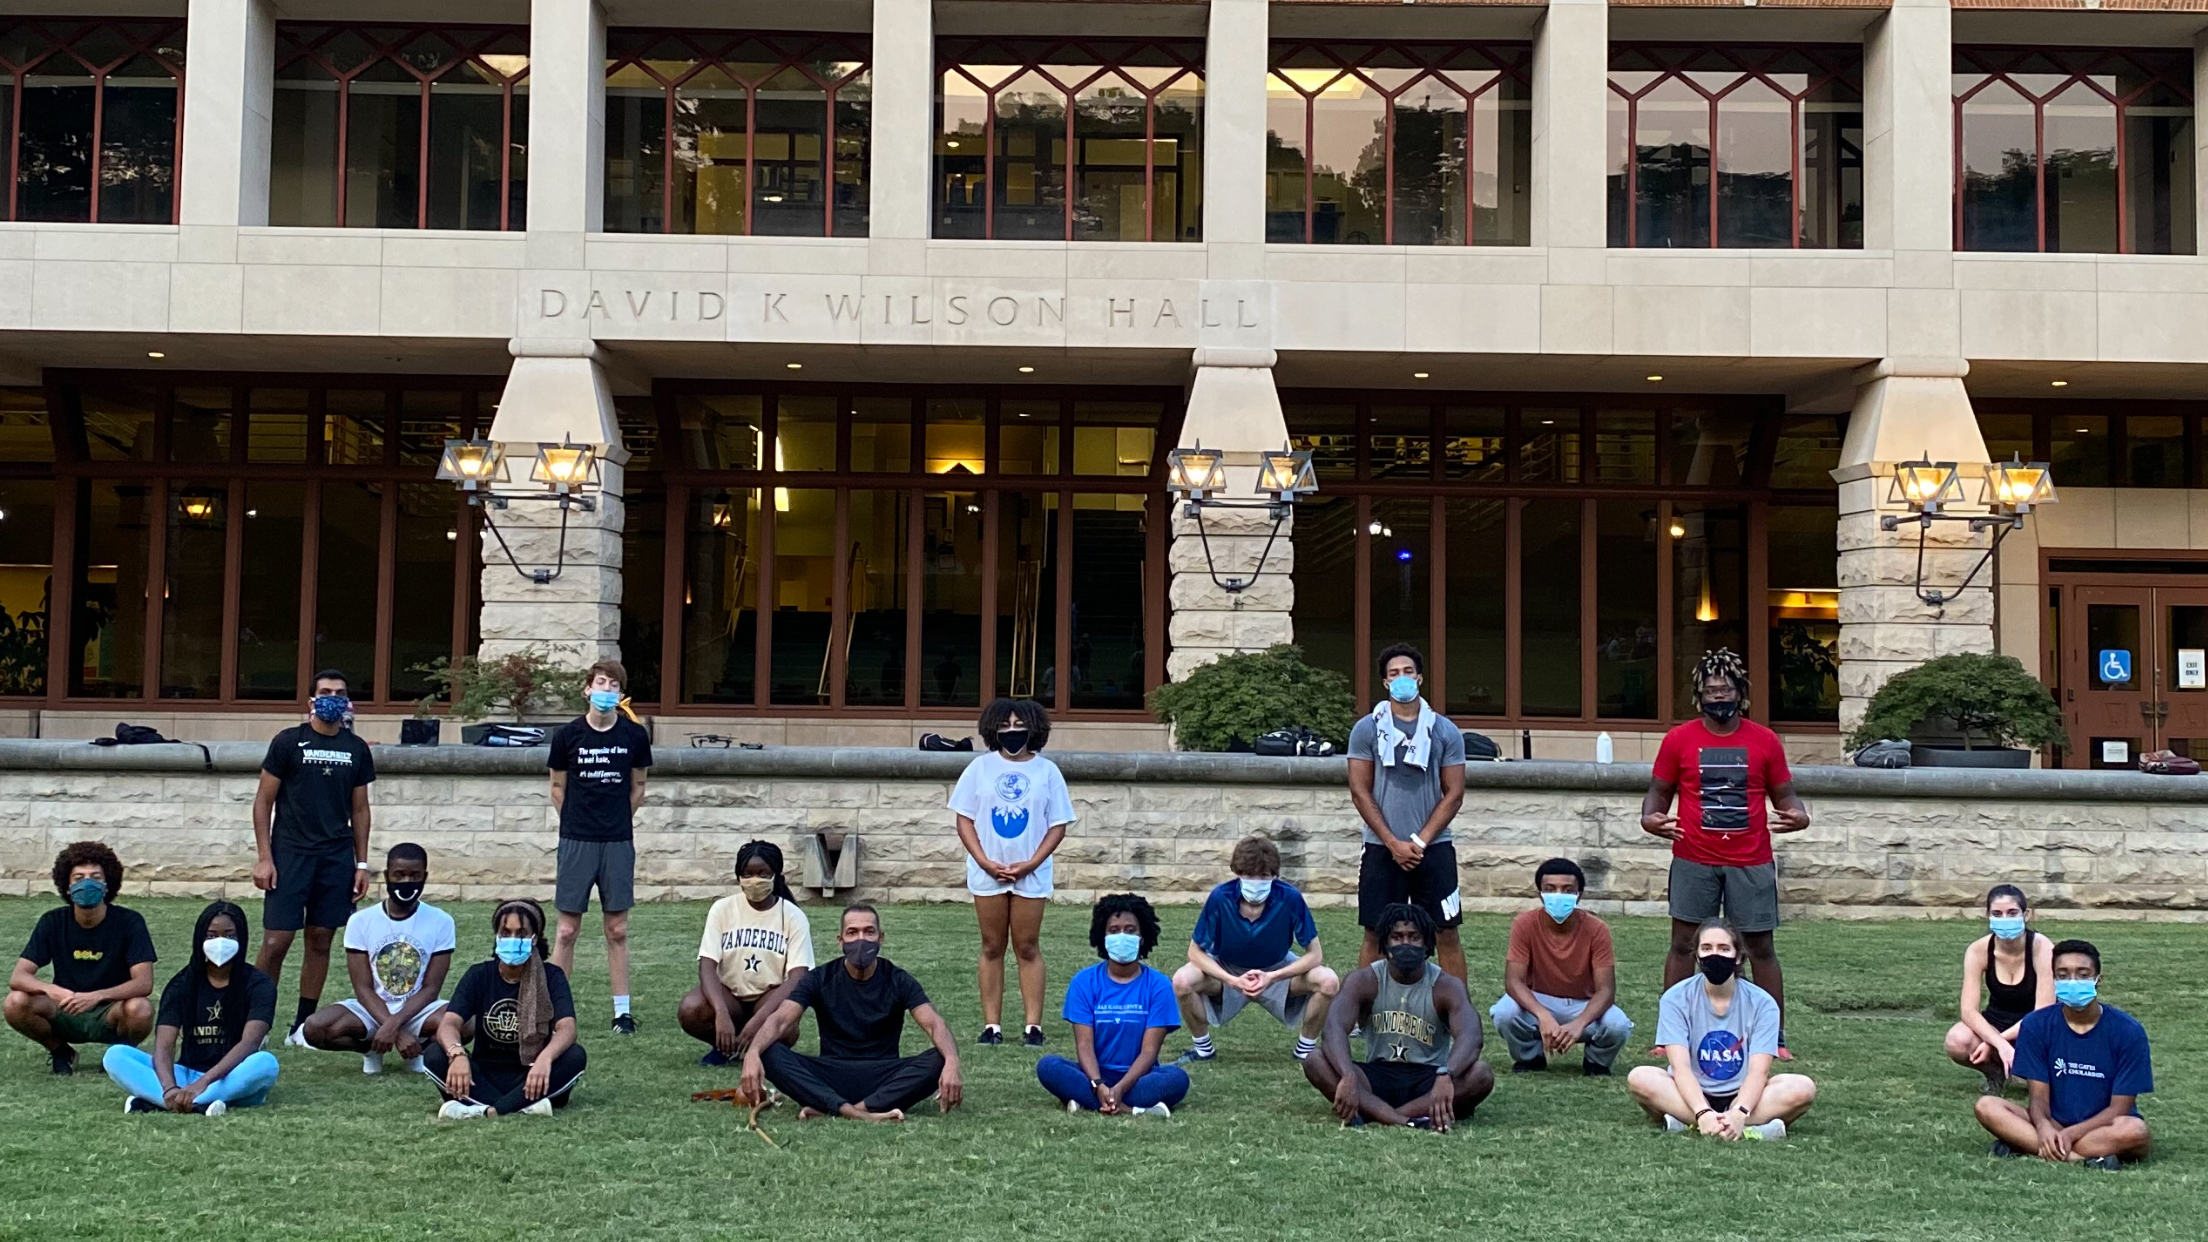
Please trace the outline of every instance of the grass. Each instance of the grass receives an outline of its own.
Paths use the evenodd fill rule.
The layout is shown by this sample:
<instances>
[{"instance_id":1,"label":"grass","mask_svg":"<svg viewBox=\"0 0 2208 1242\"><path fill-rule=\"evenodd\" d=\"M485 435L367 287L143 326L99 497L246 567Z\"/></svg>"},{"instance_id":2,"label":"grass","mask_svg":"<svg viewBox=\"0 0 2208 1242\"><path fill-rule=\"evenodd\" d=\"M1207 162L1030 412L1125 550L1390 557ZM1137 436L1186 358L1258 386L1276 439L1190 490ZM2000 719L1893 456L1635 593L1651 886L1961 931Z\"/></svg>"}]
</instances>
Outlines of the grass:
<instances>
[{"instance_id":1,"label":"grass","mask_svg":"<svg viewBox=\"0 0 2208 1242\"><path fill-rule=\"evenodd\" d=\"M1454 1135L1341 1130L1288 1058L1290 1036L1254 1010L1220 1033L1221 1059L1197 1068L1190 1102L1168 1122L1066 1116L1034 1083L1030 1049L975 1047L974 930L965 906L889 909L887 955L919 976L962 1039L968 1106L944 1119L927 1107L903 1127L797 1122L787 1109L768 1114L779 1151L746 1132L736 1110L689 1102L690 1091L734 1084L734 1072L701 1070L671 1011L693 978L702 904L641 906L631 920L643 1033L623 1043L611 1036L602 954L586 936L576 984L591 1067L574 1105L557 1119L433 1126L434 1091L396 1066L365 1080L352 1056L288 1050L270 1106L218 1119L122 1116L119 1093L89 1063L75 1079L52 1079L36 1046L0 1031L1 1168L0 1239L310 1237L327 1239L696 1236L842 1238L1431 1238L1508 1235L1538 1239L1963 1240L2112 1234L2134 1240L2199 1237L2208 1123L2200 1088L2208 1026L2195 926L2120 924L2082 928L2105 952L2108 996L2148 1025L2160 1090L2143 1108L2158 1137L2154 1160L2118 1175L1989 1158L1970 1112L1979 1079L1942 1057L1967 925L1804 923L1781 930L1793 1002L1788 1035L1823 1095L1786 1144L1728 1146L1651 1131L1616 1080L1582 1080L1573 1055L1548 1075L1512 1078ZM1623 1064L1640 1064L1652 1027L1664 928L1657 919L1616 921L1625 1006L1640 1027ZM1046 921L1051 1051L1069 1052L1071 1031L1054 1016L1070 971L1091 961L1084 914L1067 908ZM1475 915L1464 928L1480 1005L1496 996L1506 918ZM172 971L199 903L138 902ZM0 900L0 938L20 943L47 902ZM487 907L457 907L467 962L488 954ZM1354 951L1356 929L1344 911L1319 918L1336 962ZM1161 965L1176 960L1194 910L1168 910ZM1490 1030L1487 1057L1502 1071L1508 1060Z\"/></svg>"}]
</instances>

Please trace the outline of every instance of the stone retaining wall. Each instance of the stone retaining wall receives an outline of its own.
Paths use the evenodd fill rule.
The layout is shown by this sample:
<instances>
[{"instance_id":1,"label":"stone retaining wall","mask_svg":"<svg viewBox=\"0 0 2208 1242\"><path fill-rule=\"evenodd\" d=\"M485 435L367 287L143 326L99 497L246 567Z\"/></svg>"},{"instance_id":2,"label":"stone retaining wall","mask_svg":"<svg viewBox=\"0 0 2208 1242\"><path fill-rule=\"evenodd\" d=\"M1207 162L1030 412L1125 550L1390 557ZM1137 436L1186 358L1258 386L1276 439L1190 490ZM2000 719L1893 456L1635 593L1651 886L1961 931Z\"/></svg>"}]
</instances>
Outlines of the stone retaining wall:
<instances>
[{"instance_id":1,"label":"stone retaining wall","mask_svg":"<svg viewBox=\"0 0 2208 1242\"><path fill-rule=\"evenodd\" d=\"M1946 916L1974 907L1991 883L2017 882L2042 906L2090 916L2208 920L2208 781L2120 773L1803 770L1796 779L1816 818L1811 830L1779 839L1783 897L1790 917ZM963 856L944 802L967 756L898 750L663 751L637 825L640 899L703 899L729 892L736 849L756 836L783 844L796 880L799 841L814 830L859 834L858 895L891 900L963 900ZM1234 841L1258 831L1280 842L1288 876L1321 905L1353 904L1359 844L1341 762L1197 754L1059 754L1080 818L1056 857L1060 900L1085 902L1098 892L1132 888L1164 902L1195 902L1221 878ZM46 894L52 856L67 841L95 837L113 844L130 868L130 891L249 898L258 745L215 745L210 772L196 747L99 748L63 742L0 741L0 894ZM1456 833L1467 908L1514 909L1526 902L1533 866L1558 853L1578 859L1588 872L1594 909L1661 913L1669 853L1636 822L1648 766L1538 763L1472 764ZM546 802L542 751L379 747L373 846L418 840L433 853L433 896L551 895L557 824Z\"/></svg>"}]
</instances>

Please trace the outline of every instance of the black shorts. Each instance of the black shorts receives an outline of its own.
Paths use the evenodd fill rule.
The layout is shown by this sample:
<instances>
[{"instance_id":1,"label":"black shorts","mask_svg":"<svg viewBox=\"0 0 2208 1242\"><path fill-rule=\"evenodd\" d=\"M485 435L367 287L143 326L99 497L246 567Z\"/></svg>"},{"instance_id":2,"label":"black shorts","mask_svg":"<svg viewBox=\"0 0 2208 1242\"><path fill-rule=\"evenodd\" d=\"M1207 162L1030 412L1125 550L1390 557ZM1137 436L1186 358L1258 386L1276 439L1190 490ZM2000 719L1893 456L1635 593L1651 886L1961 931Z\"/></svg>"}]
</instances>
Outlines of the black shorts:
<instances>
[{"instance_id":1,"label":"black shorts","mask_svg":"<svg viewBox=\"0 0 2208 1242\"><path fill-rule=\"evenodd\" d=\"M1391 1108L1399 1108L1431 1093L1438 1067L1420 1063L1383 1061L1357 1063L1374 1095Z\"/></svg>"},{"instance_id":2,"label":"black shorts","mask_svg":"<svg viewBox=\"0 0 2208 1242\"><path fill-rule=\"evenodd\" d=\"M353 887L357 862L349 843L336 850L296 850L272 844L271 855L276 871L276 886L265 894L262 923L266 930L295 932L305 927L337 929L344 927L354 910Z\"/></svg>"},{"instance_id":3,"label":"black shorts","mask_svg":"<svg viewBox=\"0 0 2208 1242\"><path fill-rule=\"evenodd\" d=\"M1383 908L1393 903L1410 902L1425 911L1440 928L1455 928L1462 923L1457 857L1453 841L1439 841L1427 846L1418 867L1407 871L1397 865L1384 845L1365 844L1361 860L1358 889L1358 922L1365 929L1373 929Z\"/></svg>"},{"instance_id":4,"label":"black shorts","mask_svg":"<svg viewBox=\"0 0 2208 1242\"><path fill-rule=\"evenodd\" d=\"M1732 1110L1737 1100L1738 1092L1726 1095L1718 1095L1705 1093L1706 1106L1716 1112L1722 1114Z\"/></svg>"},{"instance_id":5,"label":"black shorts","mask_svg":"<svg viewBox=\"0 0 2208 1242\"><path fill-rule=\"evenodd\" d=\"M2006 1031L2021 1022L2025 1015L2006 1012L1988 1008L1982 1011L1982 1016L1998 1031Z\"/></svg>"}]
</instances>

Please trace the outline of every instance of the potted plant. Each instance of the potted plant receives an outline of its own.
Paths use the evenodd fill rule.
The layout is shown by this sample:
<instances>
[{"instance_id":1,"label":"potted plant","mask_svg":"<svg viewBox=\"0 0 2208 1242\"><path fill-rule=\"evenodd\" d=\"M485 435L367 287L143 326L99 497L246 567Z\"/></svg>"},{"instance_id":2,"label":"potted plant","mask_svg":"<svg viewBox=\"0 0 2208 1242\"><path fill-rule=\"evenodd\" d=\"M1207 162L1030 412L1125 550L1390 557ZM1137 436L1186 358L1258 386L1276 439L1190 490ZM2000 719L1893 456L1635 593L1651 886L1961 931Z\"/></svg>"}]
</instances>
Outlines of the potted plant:
<instances>
[{"instance_id":1,"label":"potted plant","mask_svg":"<svg viewBox=\"0 0 2208 1242\"><path fill-rule=\"evenodd\" d=\"M1220 752L1247 748L1250 740L1281 727L1304 726L1339 746L1344 745L1355 716L1348 679L1339 674L1305 664L1299 648L1283 644L1264 651L1231 654L1199 668L1180 681L1159 686L1151 694L1151 708L1159 720L1172 726L1177 749Z\"/></svg>"},{"instance_id":2,"label":"potted plant","mask_svg":"<svg viewBox=\"0 0 2208 1242\"><path fill-rule=\"evenodd\" d=\"M416 717L430 718L441 704L447 717L464 722L483 722L496 718L498 723L530 724L557 723L581 711L585 699L580 671L572 665L572 649L531 647L487 661L470 654L455 662L443 658L412 668L426 676L438 689L416 702ZM463 740L474 741L467 734L481 732L480 728L463 731Z\"/></svg>"},{"instance_id":3,"label":"potted plant","mask_svg":"<svg viewBox=\"0 0 2208 1242\"><path fill-rule=\"evenodd\" d=\"M1939 657L1891 678L1873 697L1867 714L1848 739L1851 749L1884 739L1908 739L1912 744L1912 763L1917 766L2028 768L2033 748L2068 743L2060 709L2044 685L2011 656L1991 654L1956 654Z\"/></svg>"}]
</instances>

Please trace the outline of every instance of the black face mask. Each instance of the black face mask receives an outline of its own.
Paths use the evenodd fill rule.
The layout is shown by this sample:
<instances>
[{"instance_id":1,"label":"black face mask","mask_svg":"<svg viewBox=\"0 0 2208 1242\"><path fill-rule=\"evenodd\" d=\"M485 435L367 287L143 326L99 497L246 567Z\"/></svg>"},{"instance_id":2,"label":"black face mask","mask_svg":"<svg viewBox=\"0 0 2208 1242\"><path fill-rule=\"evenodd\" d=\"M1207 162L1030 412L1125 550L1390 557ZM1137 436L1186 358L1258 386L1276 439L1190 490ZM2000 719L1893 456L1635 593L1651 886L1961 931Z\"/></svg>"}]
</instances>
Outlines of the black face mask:
<instances>
[{"instance_id":1,"label":"black face mask","mask_svg":"<svg viewBox=\"0 0 2208 1242\"><path fill-rule=\"evenodd\" d=\"M858 939L843 942L842 951L845 961L855 969L864 970L874 965L880 954L880 942L875 940Z\"/></svg>"},{"instance_id":2,"label":"black face mask","mask_svg":"<svg viewBox=\"0 0 2208 1242\"><path fill-rule=\"evenodd\" d=\"M1405 943L1390 945L1387 951L1387 956L1391 966L1397 972L1407 974L1418 970L1424 966L1428 955L1424 944Z\"/></svg>"},{"instance_id":3,"label":"black face mask","mask_svg":"<svg viewBox=\"0 0 2208 1242\"><path fill-rule=\"evenodd\" d=\"M1030 732L1025 729L1004 729L997 736L997 745L999 750L1006 755L1016 755L1026 750L1029 744Z\"/></svg>"},{"instance_id":4,"label":"black face mask","mask_svg":"<svg viewBox=\"0 0 2208 1242\"><path fill-rule=\"evenodd\" d=\"M420 900L425 886L423 882L398 883L394 882L386 882L386 892L391 901L402 906L412 906Z\"/></svg>"},{"instance_id":5,"label":"black face mask","mask_svg":"<svg viewBox=\"0 0 2208 1242\"><path fill-rule=\"evenodd\" d=\"M1739 716L1740 704L1735 700L1705 700L1700 703L1701 713L1714 722L1721 723L1729 723Z\"/></svg>"},{"instance_id":6,"label":"black face mask","mask_svg":"<svg viewBox=\"0 0 2208 1242\"><path fill-rule=\"evenodd\" d=\"M1733 978L1738 968L1738 961L1735 957L1713 954L1700 956L1698 964L1701 973L1712 985L1723 985Z\"/></svg>"}]
</instances>

